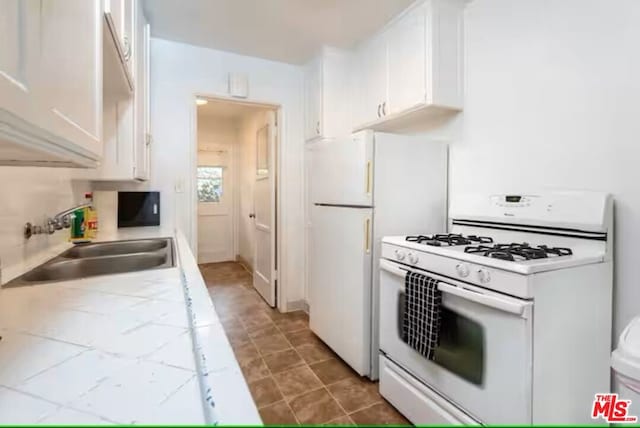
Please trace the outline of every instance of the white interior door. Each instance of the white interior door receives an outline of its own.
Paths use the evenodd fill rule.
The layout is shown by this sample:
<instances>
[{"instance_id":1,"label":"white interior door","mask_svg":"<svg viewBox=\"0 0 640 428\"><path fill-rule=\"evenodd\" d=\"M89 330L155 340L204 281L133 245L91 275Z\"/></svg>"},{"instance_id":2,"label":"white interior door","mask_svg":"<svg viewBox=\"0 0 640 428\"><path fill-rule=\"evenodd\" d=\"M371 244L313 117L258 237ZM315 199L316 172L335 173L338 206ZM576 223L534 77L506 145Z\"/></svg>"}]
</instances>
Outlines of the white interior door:
<instances>
[{"instance_id":1,"label":"white interior door","mask_svg":"<svg viewBox=\"0 0 640 428\"><path fill-rule=\"evenodd\" d=\"M234 235L233 231L234 205L231 153L228 147L217 145L205 145L205 149L198 152L197 186L198 192L198 263L213 263L234 260Z\"/></svg>"},{"instance_id":2,"label":"white interior door","mask_svg":"<svg viewBox=\"0 0 640 428\"><path fill-rule=\"evenodd\" d=\"M276 307L276 280L277 276L276 265L276 182L277 178L276 157L276 137L275 112L269 112L267 125L259 129L256 136L256 181L254 189L254 211L253 215L255 228L254 267L253 283L256 289L270 306Z\"/></svg>"}]
</instances>

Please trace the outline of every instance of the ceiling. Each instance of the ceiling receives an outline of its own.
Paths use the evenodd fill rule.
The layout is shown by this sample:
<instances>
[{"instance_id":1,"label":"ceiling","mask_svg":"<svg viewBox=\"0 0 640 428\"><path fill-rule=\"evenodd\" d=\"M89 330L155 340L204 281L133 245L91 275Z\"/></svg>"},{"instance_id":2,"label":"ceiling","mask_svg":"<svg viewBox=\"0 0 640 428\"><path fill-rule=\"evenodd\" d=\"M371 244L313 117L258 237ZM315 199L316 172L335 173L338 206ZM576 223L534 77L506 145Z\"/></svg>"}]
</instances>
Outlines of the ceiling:
<instances>
[{"instance_id":1,"label":"ceiling","mask_svg":"<svg viewBox=\"0 0 640 428\"><path fill-rule=\"evenodd\" d=\"M237 119L249 113L254 113L261 110L266 110L269 108L250 104L231 101L209 99L207 104L203 105L197 107L198 111L198 117L204 118L230 120Z\"/></svg>"},{"instance_id":2,"label":"ceiling","mask_svg":"<svg viewBox=\"0 0 640 428\"><path fill-rule=\"evenodd\" d=\"M296 64L304 63L316 53L323 44L343 48L350 48L372 34L391 18L410 4L414 0L144 0L145 12L151 24L152 36L247 55Z\"/></svg>"}]
</instances>

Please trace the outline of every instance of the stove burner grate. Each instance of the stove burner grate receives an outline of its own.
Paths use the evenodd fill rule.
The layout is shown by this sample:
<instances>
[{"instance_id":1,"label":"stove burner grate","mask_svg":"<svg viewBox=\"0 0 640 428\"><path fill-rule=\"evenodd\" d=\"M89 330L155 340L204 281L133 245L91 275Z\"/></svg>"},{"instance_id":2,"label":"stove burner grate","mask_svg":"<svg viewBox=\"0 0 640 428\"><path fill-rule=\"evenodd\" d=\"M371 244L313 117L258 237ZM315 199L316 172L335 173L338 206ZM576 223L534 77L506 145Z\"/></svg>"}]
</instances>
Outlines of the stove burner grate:
<instances>
[{"instance_id":1,"label":"stove burner grate","mask_svg":"<svg viewBox=\"0 0 640 428\"><path fill-rule=\"evenodd\" d=\"M422 235L408 236L404 239L408 242L415 242L431 246L452 246L469 245L475 243L493 243L492 238L488 237L472 235L466 236L459 234L436 234L428 236Z\"/></svg>"},{"instance_id":2,"label":"stove burner grate","mask_svg":"<svg viewBox=\"0 0 640 428\"><path fill-rule=\"evenodd\" d=\"M549 247L545 245L540 245L536 247L532 247L527 243L513 243L509 244L498 244L491 246L481 245L465 247L465 253L476 254L487 257L510 261L525 260L532 260L546 258L550 256L563 256L572 255L572 250L568 248L554 247Z\"/></svg>"}]
</instances>

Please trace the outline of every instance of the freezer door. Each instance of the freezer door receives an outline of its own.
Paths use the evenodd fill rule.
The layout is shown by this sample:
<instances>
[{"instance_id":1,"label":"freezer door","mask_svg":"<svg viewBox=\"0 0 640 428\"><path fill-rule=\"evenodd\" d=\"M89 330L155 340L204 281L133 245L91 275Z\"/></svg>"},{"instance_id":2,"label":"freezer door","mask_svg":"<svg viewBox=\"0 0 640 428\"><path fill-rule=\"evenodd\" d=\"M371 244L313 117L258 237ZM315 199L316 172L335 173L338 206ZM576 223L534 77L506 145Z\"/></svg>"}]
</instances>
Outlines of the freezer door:
<instances>
[{"instance_id":1,"label":"freezer door","mask_svg":"<svg viewBox=\"0 0 640 428\"><path fill-rule=\"evenodd\" d=\"M372 206L373 202L372 194L373 190L373 132L362 132L345 139L327 139L314 142L310 150L311 160L311 174L310 178L312 202L316 203L340 205Z\"/></svg>"},{"instance_id":2,"label":"freezer door","mask_svg":"<svg viewBox=\"0 0 640 428\"><path fill-rule=\"evenodd\" d=\"M370 367L370 351L372 243L372 209L319 206L314 206L313 223L311 230L310 275L309 294L310 328L316 334L359 374L368 376Z\"/></svg>"}]
</instances>

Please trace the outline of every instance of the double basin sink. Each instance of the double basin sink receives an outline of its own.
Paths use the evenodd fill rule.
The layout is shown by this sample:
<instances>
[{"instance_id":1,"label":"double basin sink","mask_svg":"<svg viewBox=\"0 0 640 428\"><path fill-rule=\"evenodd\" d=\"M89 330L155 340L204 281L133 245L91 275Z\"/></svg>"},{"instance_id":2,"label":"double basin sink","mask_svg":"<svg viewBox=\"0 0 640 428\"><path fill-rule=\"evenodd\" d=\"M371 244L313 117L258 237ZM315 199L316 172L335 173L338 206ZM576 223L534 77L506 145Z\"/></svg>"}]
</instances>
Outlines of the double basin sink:
<instances>
[{"instance_id":1,"label":"double basin sink","mask_svg":"<svg viewBox=\"0 0 640 428\"><path fill-rule=\"evenodd\" d=\"M132 272L154 269L175 267L173 240L169 238L154 239L116 241L96 243L78 244L54 258L6 284L4 287L31 285L38 283L77 279L95 276Z\"/></svg>"}]
</instances>

